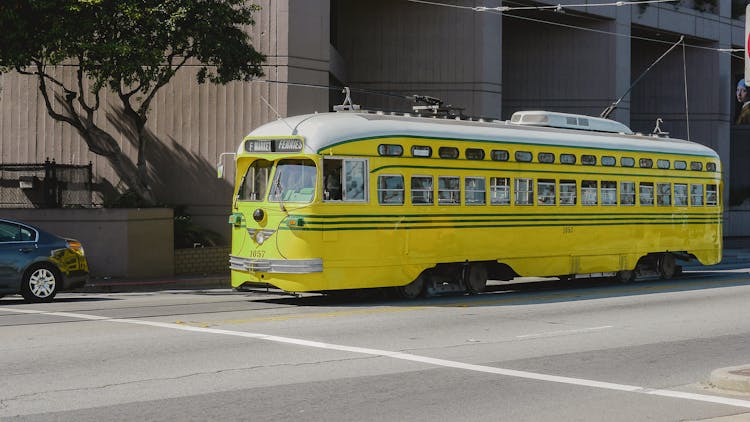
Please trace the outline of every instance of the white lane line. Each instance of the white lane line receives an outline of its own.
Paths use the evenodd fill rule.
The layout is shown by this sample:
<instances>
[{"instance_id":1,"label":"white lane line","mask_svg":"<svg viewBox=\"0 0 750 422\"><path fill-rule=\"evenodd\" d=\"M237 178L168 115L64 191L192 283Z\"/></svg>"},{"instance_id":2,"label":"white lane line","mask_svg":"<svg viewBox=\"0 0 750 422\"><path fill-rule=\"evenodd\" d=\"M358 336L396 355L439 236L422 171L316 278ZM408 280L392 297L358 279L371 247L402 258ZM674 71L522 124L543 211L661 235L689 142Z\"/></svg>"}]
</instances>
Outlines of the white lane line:
<instances>
[{"instance_id":1,"label":"white lane line","mask_svg":"<svg viewBox=\"0 0 750 422\"><path fill-rule=\"evenodd\" d=\"M5 308L0 307L0 311L18 313L57 316L96 321L101 321L130 324L210 334L224 335L249 338L301 346L386 357L438 366L540 381L552 382L564 384L658 396L680 399L706 402L750 409L750 400L745 400L659 389L653 389L637 386L577 378L552 375L487 366L471 364L391 351L342 345L256 333L190 326L177 324L133 319L111 318L96 315L60 312L51 312Z\"/></svg>"},{"instance_id":2,"label":"white lane line","mask_svg":"<svg viewBox=\"0 0 750 422\"><path fill-rule=\"evenodd\" d=\"M551 337L559 336L585 333L613 328L614 327L609 325L607 326L603 326L586 328L578 329L562 330L547 332L533 334L521 335L515 337L521 339L529 339Z\"/></svg>"}]
</instances>

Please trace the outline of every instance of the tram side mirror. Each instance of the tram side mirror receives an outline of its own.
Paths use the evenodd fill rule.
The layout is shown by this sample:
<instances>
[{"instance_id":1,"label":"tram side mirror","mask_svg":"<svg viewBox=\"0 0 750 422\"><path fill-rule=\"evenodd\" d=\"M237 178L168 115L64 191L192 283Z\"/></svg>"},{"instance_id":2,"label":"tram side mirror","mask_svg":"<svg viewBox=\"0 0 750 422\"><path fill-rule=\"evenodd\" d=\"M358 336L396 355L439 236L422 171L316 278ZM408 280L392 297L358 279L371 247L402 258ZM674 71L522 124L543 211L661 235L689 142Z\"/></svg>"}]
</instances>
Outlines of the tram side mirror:
<instances>
[{"instance_id":1,"label":"tram side mirror","mask_svg":"<svg viewBox=\"0 0 750 422\"><path fill-rule=\"evenodd\" d=\"M230 152L220 153L217 163L217 176L219 179L223 178L224 174L224 167L223 160L226 155L236 156L236 153Z\"/></svg>"}]
</instances>

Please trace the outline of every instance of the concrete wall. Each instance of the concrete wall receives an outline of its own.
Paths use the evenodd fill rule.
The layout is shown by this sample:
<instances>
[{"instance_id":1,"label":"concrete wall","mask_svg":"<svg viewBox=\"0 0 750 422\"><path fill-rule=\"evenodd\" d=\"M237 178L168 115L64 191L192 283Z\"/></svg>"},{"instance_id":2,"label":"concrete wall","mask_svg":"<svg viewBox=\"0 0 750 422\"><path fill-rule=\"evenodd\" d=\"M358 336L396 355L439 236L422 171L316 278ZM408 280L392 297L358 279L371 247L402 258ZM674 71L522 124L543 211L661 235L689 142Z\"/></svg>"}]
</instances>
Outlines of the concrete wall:
<instances>
[{"instance_id":1,"label":"concrete wall","mask_svg":"<svg viewBox=\"0 0 750 422\"><path fill-rule=\"evenodd\" d=\"M347 79L342 82L354 88L380 91L394 95L376 95L354 92L352 98L354 102L370 109L411 110L411 103L397 96L420 94L440 98L448 104L466 107L466 114L500 117L502 80L501 55L502 48L501 19L498 15L475 13L467 10L403 2L399 0L374 1L337 1L336 39L334 47L345 63L345 69L338 69L337 73L346 75ZM462 0L456 3L469 6L499 6L499 1L474 1Z\"/></svg>"},{"instance_id":2,"label":"concrete wall","mask_svg":"<svg viewBox=\"0 0 750 422\"><path fill-rule=\"evenodd\" d=\"M62 237L78 239L83 244L92 277L125 277L129 278L170 276L174 275L174 259L173 216L172 209L164 208L143 209L0 209L0 217L18 220L37 226L42 229Z\"/></svg>"},{"instance_id":3,"label":"concrete wall","mask_svg":"<svg viewBox=\"0 0 750 422\"><path fill-rule=\"evenodd\" d=\"M208 247L204 248L180 249L174 250L175 270L175 275L194 275L198 274L202 275L209 274L229 273L229 261L230 247Z\"/></svg>"}]
</instances>

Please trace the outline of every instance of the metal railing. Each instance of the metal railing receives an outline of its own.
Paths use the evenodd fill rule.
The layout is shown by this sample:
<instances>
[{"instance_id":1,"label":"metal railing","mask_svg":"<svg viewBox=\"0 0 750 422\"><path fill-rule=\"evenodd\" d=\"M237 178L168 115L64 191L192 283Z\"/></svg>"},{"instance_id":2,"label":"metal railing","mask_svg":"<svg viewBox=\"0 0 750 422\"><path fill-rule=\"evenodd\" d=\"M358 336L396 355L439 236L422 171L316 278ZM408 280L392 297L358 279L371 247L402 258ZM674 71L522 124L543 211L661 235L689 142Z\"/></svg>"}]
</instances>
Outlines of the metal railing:
<instances>
[{"instance_id":1,"label":"metal railing","mask_svg":"<svg viewBox=\"0 0 750 422\"><path fill-rule=\"evenodd\" d=\"M93 207L92 163L85 165L59 164L48 159L43 163L0 163L0 208L50 208L73 207Z\"/></svg>"}]
</instances>

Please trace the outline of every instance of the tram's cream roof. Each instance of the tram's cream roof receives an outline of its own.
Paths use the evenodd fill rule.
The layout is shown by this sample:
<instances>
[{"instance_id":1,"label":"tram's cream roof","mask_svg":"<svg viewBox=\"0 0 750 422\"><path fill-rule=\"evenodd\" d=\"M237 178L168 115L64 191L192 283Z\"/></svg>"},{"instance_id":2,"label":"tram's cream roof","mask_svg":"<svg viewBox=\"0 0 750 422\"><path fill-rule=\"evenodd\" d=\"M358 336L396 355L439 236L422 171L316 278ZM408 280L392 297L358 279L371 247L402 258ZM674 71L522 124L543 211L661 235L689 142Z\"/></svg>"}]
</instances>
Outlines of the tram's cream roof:
<instances>
[{"instance_id":1,"label":"tram's cream roof","mask_svg":"<svg viewBox=\"0 0 750 422\"><path fill-rule=\"evenodd\" d=\"M314 153L331 145L355 139L399 135L442 138L452 139L523 143L546 145L590 147L618 150L670 153L706 156L718 158L716 152L701 144L677 139L638 135L631 135L553 128L524 126L501 121L486 122L423 117L415 117L377 113L355 112L332 112L296 116L280 119L263 125L251 132L248 136L274 137L285 136L301 136L305 138L305 152Z\"/></svg>"}]
</instances>

